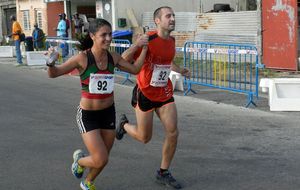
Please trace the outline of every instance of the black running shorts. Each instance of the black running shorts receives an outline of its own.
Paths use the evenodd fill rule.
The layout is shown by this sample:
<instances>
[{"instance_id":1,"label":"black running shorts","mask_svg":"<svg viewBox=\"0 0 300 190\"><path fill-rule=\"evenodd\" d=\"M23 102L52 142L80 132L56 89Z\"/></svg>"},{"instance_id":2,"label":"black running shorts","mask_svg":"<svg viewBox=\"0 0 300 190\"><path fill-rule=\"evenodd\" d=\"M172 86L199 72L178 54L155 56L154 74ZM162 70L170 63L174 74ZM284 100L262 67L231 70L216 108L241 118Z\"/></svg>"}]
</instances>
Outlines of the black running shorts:
<instances>
[{"instance_id":1,"label":"black running shorts","mask_svg":"<svg viewBox=\"0 0 300 190\"><path fill-rule=\"evenodd\" d=\"M77 114L76 117L77 123L80 133L84 133L97 129L107 129L114 130L115 128L116 115L114 103L113 105L105 109L101 110L97 110L93 111L89 110L84 110L78 106Z\"/></svg>"},{"instance_id":2,"label":"black running shorts","mask_svg":"<svg viewBox=\"0 0 300 190\"><path fill-rule=\"evenodd\" d=\"M159 108L169 103L170 103L174 102L174 98L172 97L166 101L164 102L156 102L149 100L147 97L146 98L138 87L137 85L136 85L133 90L132 94L132 98L131 103L133 107L136 107L138 103L138 105L140 110L143 110L141 111L146 112L152 110L156 108Z\"/></svg>"}]
</instances>

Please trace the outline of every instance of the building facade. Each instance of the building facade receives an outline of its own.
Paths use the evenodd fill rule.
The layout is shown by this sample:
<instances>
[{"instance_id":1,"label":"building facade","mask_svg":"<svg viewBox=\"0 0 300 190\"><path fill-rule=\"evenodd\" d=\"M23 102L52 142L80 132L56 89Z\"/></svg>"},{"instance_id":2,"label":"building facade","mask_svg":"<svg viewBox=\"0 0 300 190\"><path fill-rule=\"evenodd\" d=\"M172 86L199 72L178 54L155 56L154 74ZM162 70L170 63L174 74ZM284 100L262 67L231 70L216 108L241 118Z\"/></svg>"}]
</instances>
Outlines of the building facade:
<instances>
[{"instance_id":1,"label":"building facade","mask_svg":"<svg viewBox=\"0 0 300 190\"><path fill-rule=\"evenodd\" d=\"M16 11L16 1L14 0L0 0L0 44L4 43L6 36L11 33L11 24L10 17L11 15L15 15Z\"/></svg>"},{"instance_id":2,"label":"building facade","mask_svg":"<svg viewBox=\"0 0 300 190\"><path fill-rule=\"evenodd\" d=\"M40 28L44 31L48 31L48 24L47 19L48 21L47 12L47 4L45 3L41 0L16 0L17 7L16 8L16 16L18 21L19 21L26 36L31 36L34 28L34 24L37 23L39 27Z\"/></svg>"},{"instance_id":3,"label":"building facade","mask_svg":"<svg viewBox=\"0 0 300 190\"><path fill-rule=\"evenodd\" d=\"M299 70L299 66L298 62L299 52L298 41L299 37L298 30L299 25L298 12L298 5L296 1L277 0L275 1L250 0L191 0L187 1L179 0L166 0L162 1L152 0L74 0L18 0L14 1L10 0L0 0L0 12L1 18L0 41L9 33L11 25L9 20L9 16L15 13L24 30L26 35L31 35L33 23L38 23L48 36L56 36L55 30L59 19L58 14L65 12L69 19L76 12L89 18L103 18L111 22L114 30L126 30L139 26L144 26L146 22L150 23L152 18L151 13L158 7L166 5L172 7L176 13L182 13L183 23L186 15L185 12L196 13L196 18L192 18L190 24L180 28L190 28L189 31L194 33L183 34L186 38L181 39L191 39L202 41L214 41L223 42L225 38L230 42L242 43L246 41L258 47L262 62L268 68L292 70ZM219 15L213 11L215 4L229 4L232 13L225 13L221 11ZM177 17L177 25L180 24L180 18ZM194 31L190 29L195 24ZM182 33L176 34L181 38Z\"/></svg>"}]
</instances>

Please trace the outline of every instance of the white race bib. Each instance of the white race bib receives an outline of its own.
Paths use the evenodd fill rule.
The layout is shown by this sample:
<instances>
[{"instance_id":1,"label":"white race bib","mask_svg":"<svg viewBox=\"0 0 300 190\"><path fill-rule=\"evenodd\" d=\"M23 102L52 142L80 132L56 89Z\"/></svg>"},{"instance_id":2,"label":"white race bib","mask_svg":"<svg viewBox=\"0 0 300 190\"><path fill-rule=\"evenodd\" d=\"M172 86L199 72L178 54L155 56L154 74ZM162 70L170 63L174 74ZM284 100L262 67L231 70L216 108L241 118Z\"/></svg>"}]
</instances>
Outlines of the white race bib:
<instances>
[{"instance_id":1,"label":"white race bib","mask_svg":"<svg viewBox=\"0 0 300 190\"><path fill-rule=\"evenodd\" d=\"M169 76L171 69L171 65L162 65L154 64L154 67L151 80L150 85L154 87L163 87L167 86Z\"/></svg>"},{"instance_id":2,"label":"white race bib","mask_svg":"<svg viewBox=\"0 0 300 190\"><path fill-rule=\"evenodd\" d=\"M114 75L112 74L95 74L91 73L90 75L89 88L89 92L92 94L109 94L113 92L114 88Z\"/></svg>"}]
</instances>

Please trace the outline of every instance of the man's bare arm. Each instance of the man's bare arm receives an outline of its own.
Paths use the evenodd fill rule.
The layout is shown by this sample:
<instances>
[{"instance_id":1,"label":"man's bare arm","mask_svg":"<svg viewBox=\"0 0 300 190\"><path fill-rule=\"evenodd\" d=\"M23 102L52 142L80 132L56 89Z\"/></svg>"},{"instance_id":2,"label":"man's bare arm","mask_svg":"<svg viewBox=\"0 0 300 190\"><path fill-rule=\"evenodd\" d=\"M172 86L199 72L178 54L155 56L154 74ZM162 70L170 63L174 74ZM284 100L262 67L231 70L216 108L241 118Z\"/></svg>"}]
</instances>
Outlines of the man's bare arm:
<instances>
[{"instance_id":1,"label":"man's bare arm","mask_svg":"<svg viewBox=\"0 0 300 190\"><path fill-rule=\"evenodd\" d=\"M189 77L190 77L190 71L189 70L185 68L180 68L177 64L176 65L173 61L171 65L171 70L175 71L175 72L179 73L184 76Z\"/></svg>"}]
</instances>

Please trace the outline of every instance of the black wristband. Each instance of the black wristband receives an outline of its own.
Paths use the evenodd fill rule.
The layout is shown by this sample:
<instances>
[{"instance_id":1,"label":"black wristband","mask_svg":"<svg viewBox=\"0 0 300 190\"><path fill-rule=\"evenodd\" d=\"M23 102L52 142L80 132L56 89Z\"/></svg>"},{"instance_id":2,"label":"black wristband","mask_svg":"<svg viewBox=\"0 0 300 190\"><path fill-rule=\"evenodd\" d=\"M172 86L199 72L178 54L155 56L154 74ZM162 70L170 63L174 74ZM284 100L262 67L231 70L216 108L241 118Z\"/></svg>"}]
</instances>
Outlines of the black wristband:
<instances>
[{"instance_id":1,"label":"black wristband","mask_svg":"<svg viewBox=\"0 0 300 190\"><path fill-rule=\"evenodd\" d=\"M46 63L46 66L50 67L54 67L55 64L52 64Z\"/></svg>"}]
</instances>

